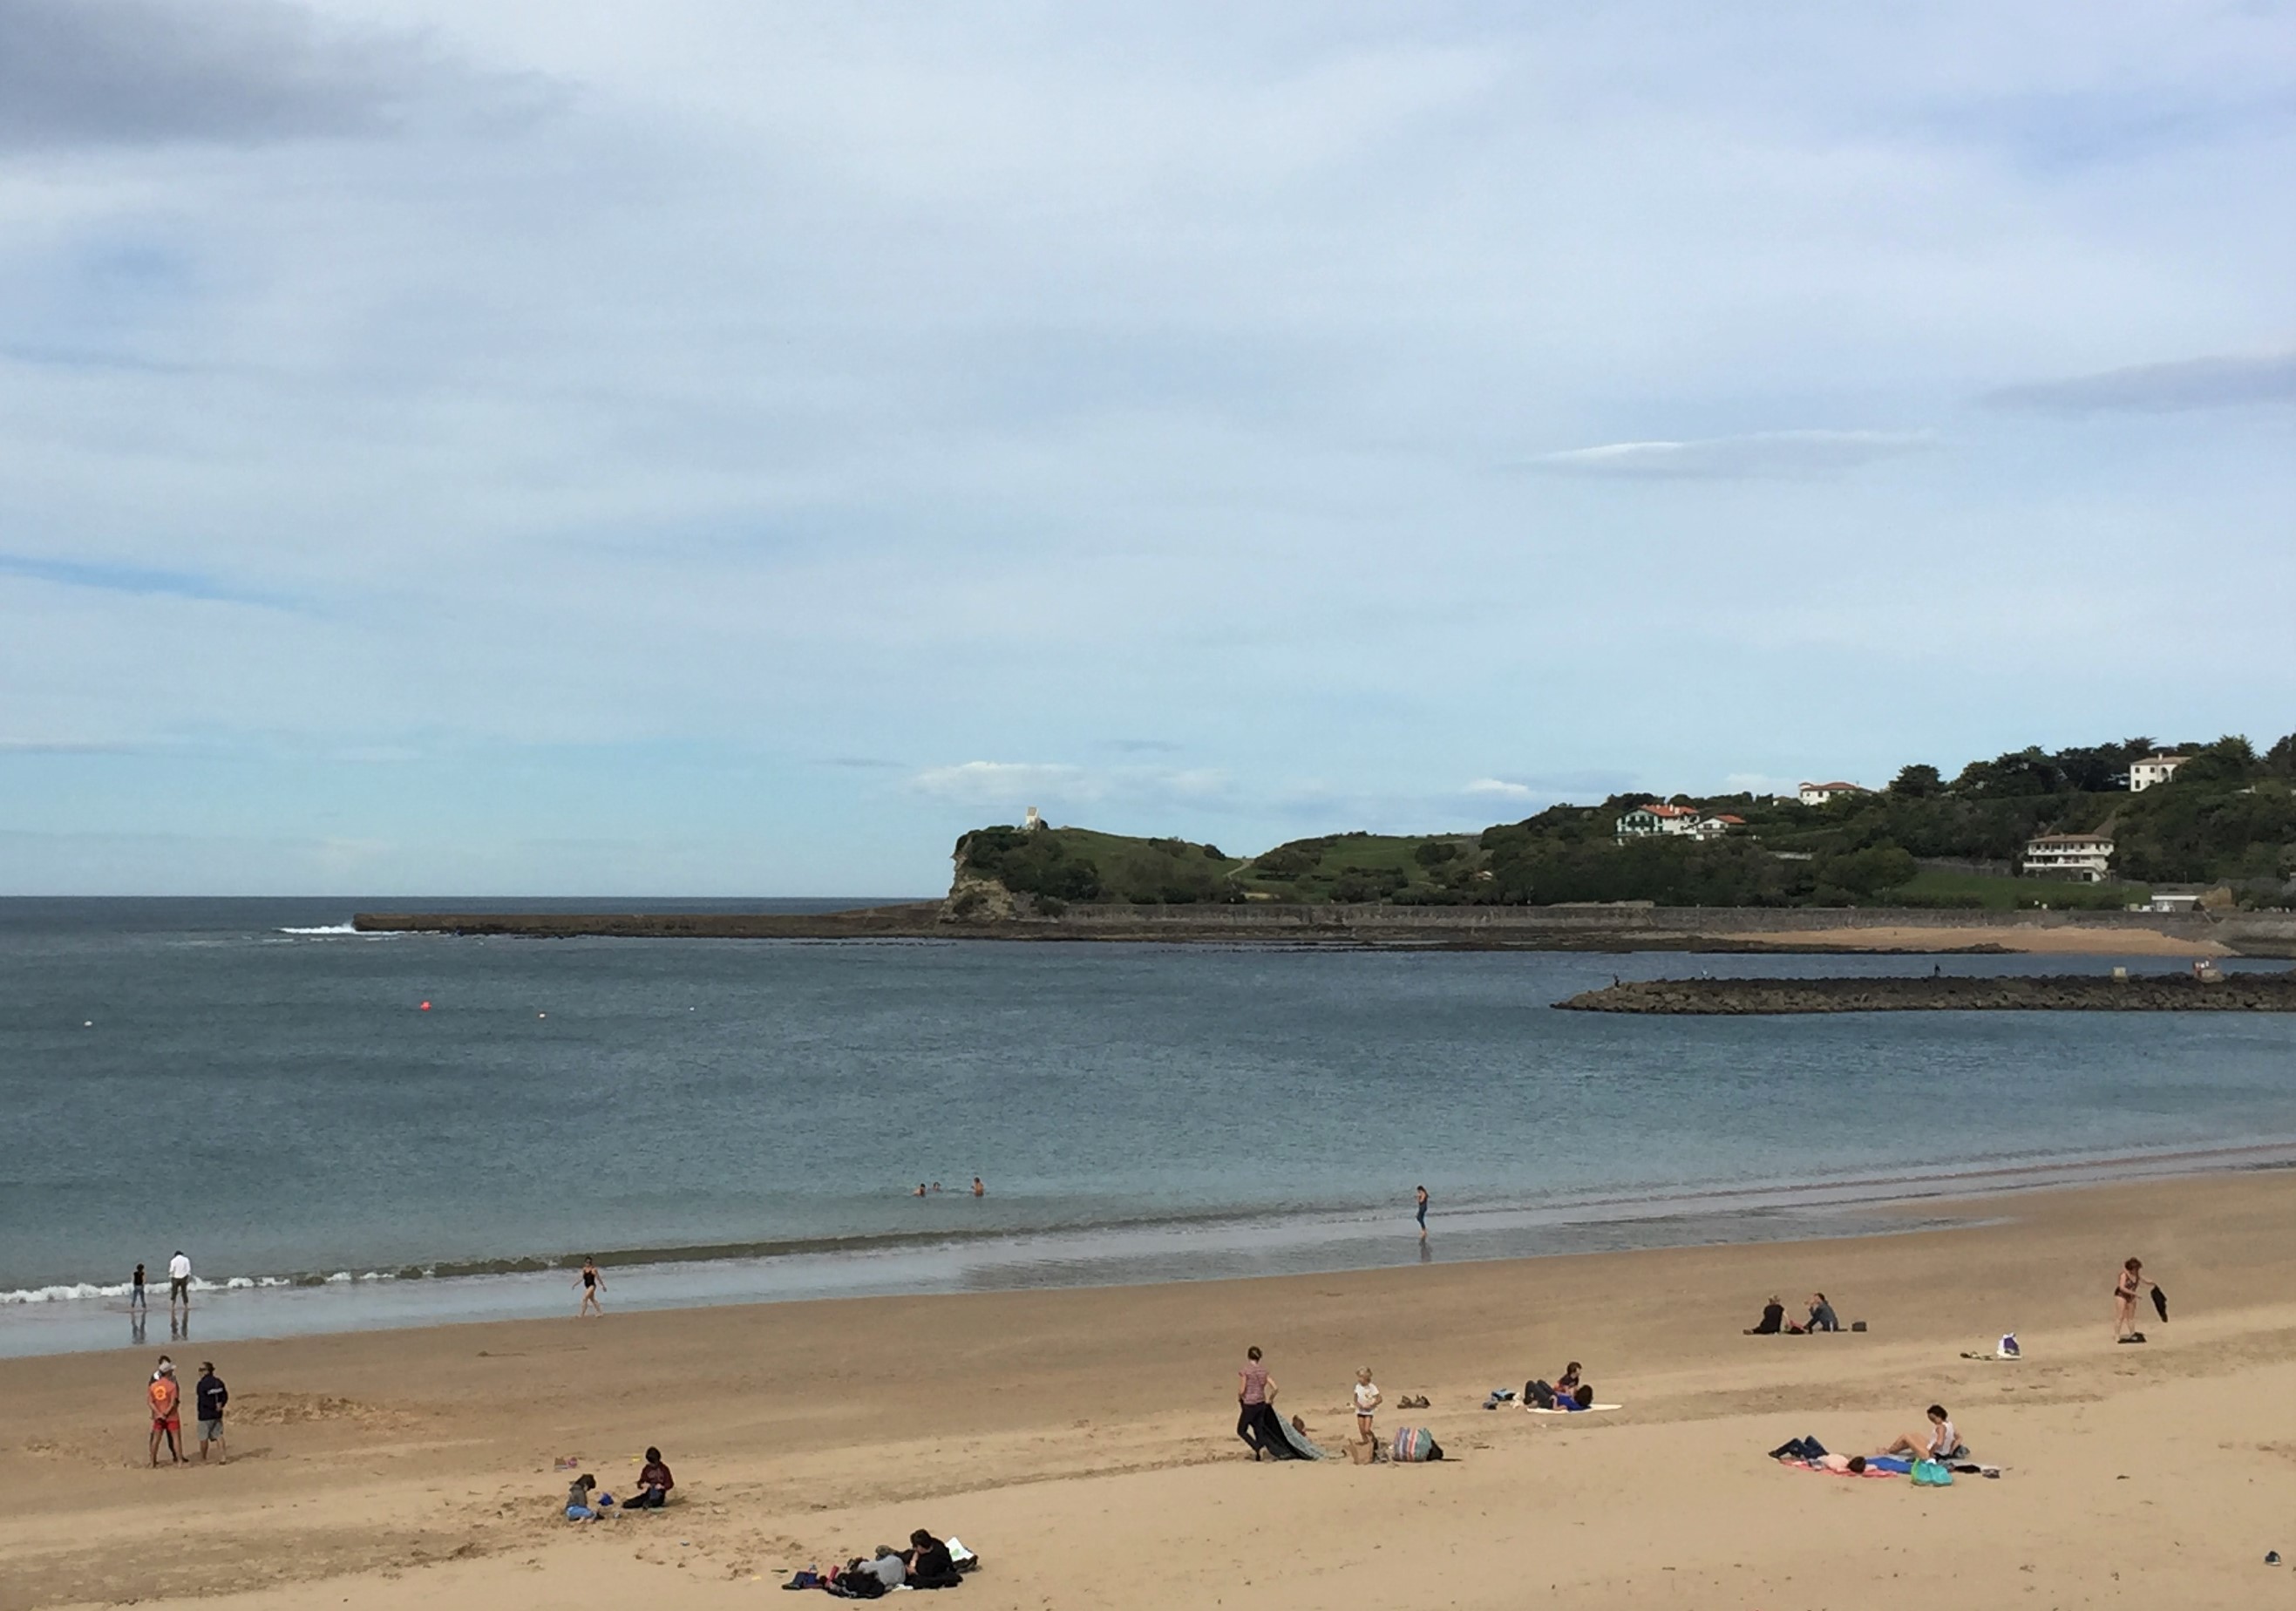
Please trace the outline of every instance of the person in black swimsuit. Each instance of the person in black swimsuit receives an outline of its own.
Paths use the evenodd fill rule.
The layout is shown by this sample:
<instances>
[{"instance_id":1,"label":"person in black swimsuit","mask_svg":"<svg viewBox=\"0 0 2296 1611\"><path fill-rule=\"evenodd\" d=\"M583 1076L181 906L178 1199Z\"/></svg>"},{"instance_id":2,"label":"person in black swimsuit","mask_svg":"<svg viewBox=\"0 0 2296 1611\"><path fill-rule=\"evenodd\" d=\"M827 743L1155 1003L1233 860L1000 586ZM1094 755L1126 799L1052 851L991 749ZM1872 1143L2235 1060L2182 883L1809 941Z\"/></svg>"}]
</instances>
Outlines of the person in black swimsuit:
<instances>
[{"instance_id":1,"label":"person in black swimsuit","mask_svg":"<svg viewBox=\"0 0 2296 1611\"><path fill-rule=\"evenodd\" d=\"M603 1310L599 1297L604 1287L603 1278L595 1263L594 1255L586 1255L578 1283L584 1293L577 1318L594 1313L603 1316Z\"/></svg>"}]
</instances>

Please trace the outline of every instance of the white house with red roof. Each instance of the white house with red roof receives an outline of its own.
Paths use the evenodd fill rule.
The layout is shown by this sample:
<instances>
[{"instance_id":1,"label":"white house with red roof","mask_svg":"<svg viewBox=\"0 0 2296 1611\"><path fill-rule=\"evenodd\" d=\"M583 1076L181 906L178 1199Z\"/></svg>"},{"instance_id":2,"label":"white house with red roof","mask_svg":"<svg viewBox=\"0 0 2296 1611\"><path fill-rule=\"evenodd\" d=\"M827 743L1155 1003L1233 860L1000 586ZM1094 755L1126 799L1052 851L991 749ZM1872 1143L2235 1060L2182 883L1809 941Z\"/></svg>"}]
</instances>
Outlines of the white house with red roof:
<instances>
[{"instance_id":1,"label":"white house with red roof","mask_svg":"<svg viewBox=\"0 0 2296 1611\"><path fill-rule=\"evenodd\" d=\"M1806 806L1822 806L1835 799L1871 793L1872 790L1852 783L1842 781L1816 783L1805 781L1800 784L1797 796L1800 803Z\"/></svg>"},{"instance_id":2,"label":"white house with red roof","mask_svg":"<svg viewBox=\"0 0 2296 1611\"><path fill-rule=\"evenodd\" d=\"M1701 815L1693 808L1652 801L1626 813L1617 821L1616 836L1620 839L1662 834L1694 834Z\"/></svg>"}]
</instances>

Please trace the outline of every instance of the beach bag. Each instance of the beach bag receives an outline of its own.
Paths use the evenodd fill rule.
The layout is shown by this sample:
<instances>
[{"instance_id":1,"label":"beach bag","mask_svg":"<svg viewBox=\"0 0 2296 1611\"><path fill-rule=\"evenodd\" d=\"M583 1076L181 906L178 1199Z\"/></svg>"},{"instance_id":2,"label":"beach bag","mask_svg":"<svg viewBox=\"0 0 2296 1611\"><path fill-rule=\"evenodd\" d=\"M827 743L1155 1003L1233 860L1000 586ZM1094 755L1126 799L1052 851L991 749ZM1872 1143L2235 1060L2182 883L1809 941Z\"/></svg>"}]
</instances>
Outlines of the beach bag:
<instances>
[{"instance_id":1,"label":"beach bag","mask_svg":"<svg viewBox=\"0 0 2296 1611\"><path fill-rule=\"evenodd\" d=\"M1421 1463L1442 1459L1443 1453L1430 1430L1423 1427L1403 1427L1396 1433L1390 1451L1391 1459L1399 1463Z\"/></svg>"},{"instance_id":2,"label":"beach bag","mask_svg":"<svg viewBox=\"0 0 2296 1611\"><path fill-rule=\"evenodd\" d=\"M1366 1465L1375 1462L1377 1445L1374 1441L1367 1439L1357 1439L1349 1442L1346 1446L1349 1457L1351 1462L1357 1465Z\"/></svg>"},{"instance_id":3,"label":"beach bag","mask_svg":"<svg viewBox=\"0 0 2296 1611\"><path fill-rule=\"evenodd\" d=\"M1950 1486L1954 1481L1953 1473L1948 1467L1936 1460L1923 1459L1915 1462L1910 1478L1915 1485L1931 1486Z\"/></svg>"}]
</instances>

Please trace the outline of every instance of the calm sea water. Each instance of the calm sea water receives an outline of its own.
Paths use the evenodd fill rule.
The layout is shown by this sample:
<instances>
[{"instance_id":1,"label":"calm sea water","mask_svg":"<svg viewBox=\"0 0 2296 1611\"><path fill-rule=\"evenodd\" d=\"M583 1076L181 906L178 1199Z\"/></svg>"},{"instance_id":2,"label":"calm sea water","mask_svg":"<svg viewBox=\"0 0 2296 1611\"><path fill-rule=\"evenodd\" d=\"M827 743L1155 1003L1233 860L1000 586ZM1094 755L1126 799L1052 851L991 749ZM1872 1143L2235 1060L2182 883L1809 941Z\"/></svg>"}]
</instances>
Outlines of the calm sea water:
<instances>
[{"instance_id":1,"label":"calm sea water","mask_svg":"<svg viewBox=\"0 0 2296 1611\"><path fill-rule=\"evenodd\" d=\"M1848 1205L2087 1165L2118 1172L2191 1165L2185 1153L2296 1147L2296 1019L2268 1015L1873 1015L1773 1019L1668 1019L1556 1013L1549 1003L1619 975L1929 971L1924 959L1359 952L951 942L532 941L338 933L349 902L0 900L0 1352L124 1344L127 1273L188 1250L201 1278L201 1335L218 1336L570 1309L569 1261L598 1252L617 1305L1191 1276L1768 1236L1843 1227ZM1953 974L2175 967L2147 959L1952 958ZM1409 1223L1411 1188L1423 1180L1436 1201L1426 1249Z\"/></svg>"}]
</instances>

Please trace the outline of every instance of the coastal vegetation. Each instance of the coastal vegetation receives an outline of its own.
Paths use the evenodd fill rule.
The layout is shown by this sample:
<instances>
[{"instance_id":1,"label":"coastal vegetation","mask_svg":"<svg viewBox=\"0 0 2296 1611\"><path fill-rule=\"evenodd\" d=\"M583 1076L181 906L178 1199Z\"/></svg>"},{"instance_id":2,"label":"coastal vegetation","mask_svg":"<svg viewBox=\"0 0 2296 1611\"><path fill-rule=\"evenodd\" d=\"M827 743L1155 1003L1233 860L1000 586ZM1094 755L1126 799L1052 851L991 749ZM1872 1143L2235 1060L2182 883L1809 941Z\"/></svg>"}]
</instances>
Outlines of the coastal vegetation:
<instances>
[{"instance_id":1,"label":"coastal vegetation","mask_svg":"<svg viewBox=\"0 0 2296 1611\"><path fill-rule=\"evenodd\" d=\"M2136 793L2127 786L2130 765L2163 747L2146 736L2050 752L2037 746L1970 763L1950 777L1927 762L1906 765L1884 788L1841 793L1822 805L1765 794L1677 795L1662 802L1726 822L1712 834L1620 835L1620 817L1653 801L1649 793L1621 793L1593 805L1557 804L1523 819L1473 832L1410 835L1341 833L1290 841L1249 859L1185 839L1130 837L1072 827L984 826L958 840L950 908L959 917L1056 912L1075 902L1148 905L1275 901L1303 904L1493 905L1642 902L1668 906L1895 906L1913 908L2112 909L2145 901L2157 884L2210 887L2214 904L2296 905L2296 734L2259 751L2242 736L2179 748L2188 758L2169 780ZM2110 876L2095 884L2020 875L2027 842L2046 834L2099 834L2113 842Z\"/></svg>"}]
</instances>

